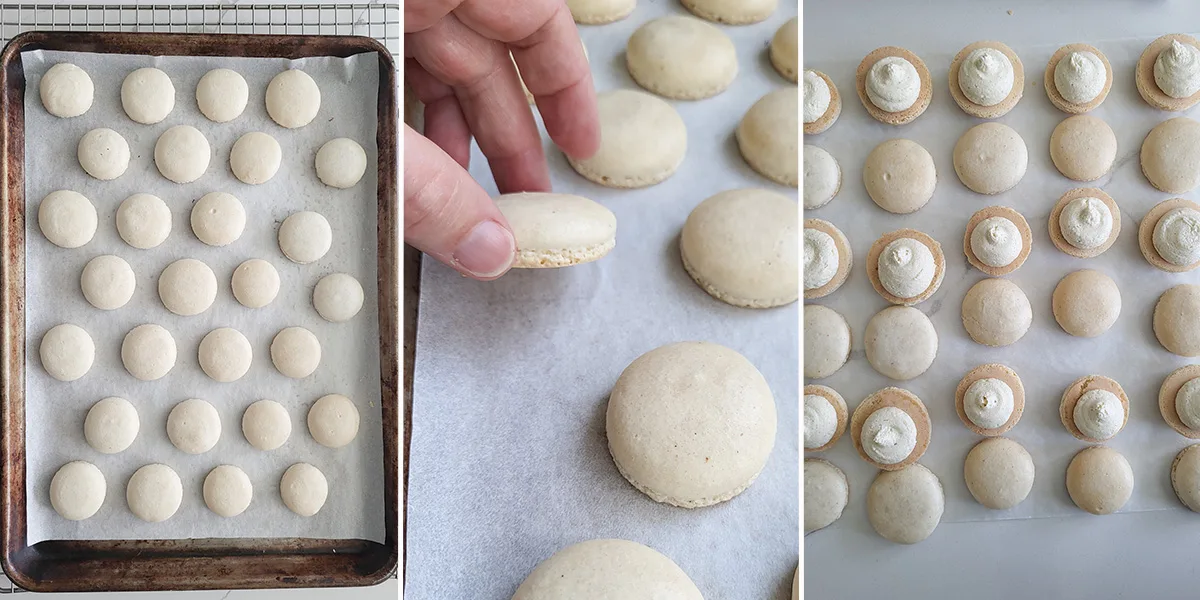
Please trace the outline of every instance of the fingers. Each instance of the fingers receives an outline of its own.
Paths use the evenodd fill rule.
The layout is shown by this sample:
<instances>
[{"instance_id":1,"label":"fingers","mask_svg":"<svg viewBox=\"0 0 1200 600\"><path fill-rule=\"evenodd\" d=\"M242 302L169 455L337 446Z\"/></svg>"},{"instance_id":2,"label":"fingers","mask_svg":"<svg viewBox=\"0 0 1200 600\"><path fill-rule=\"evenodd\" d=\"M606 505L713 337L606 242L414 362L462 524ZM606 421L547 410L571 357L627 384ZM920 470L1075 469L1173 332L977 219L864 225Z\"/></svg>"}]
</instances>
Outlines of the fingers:
<instances>
[{"instance_id":1,"label":"fingers","mask_svg":"<svg viewBox=\"0 0 1200 600\"><path fill-rule=\"evenodd\" d=\"M550 191L549 171L535 122L517 78L516 70L503 44L486 38L467 27L452 13L425 30L411 34L407 38L413 48L413 57L429 74L453 88L464 116L483 153L487 157L498 187L502 193L521 191Z\"/></svg>"},{"instance_id":2,"label":"fingers","mask_svg":"<svg viewBox=\"0 0 1200 600\"><path fill-rule=\"evenodd\" d=\"M598 150L600 134L594 87L591 74L577 29L569 11L561 0L525 0L501 2L494 0L467 0L458 7L456 14L463 23L487 37L508 42L527 87L534 96L548 133L553 141L567 154L576 158L588 158Z\"/></svg>"},{"instance_id":3,"label":"fingers","mask_svg":"<svg viewBox=\"0 0 1200 600\"><path fill-rule=\"evenodd\" d=\"M486 192L454 161L433 142L405 126L404 135L404 195L405 241L468 276L479 280L491 280L503 275L511 266L516 253L515 241L505 219Z\"/></svg>"},{"instance_id":4,"label":"fingers","mask_svg":"<svg viewBox=\"0 0 1200 600\"><path fill-rule=\"evenodd\" d=\"M414 60L408 59L405 65L405 77L415 95L424 105L424 135L440 147L465 169L469 167L471 133L453 89L434 78Z\"/></svg>"},{"instance_id":5,"label":"fingers","mask_svg":"<svg viewBox=\"0 0 1200 600\"><path fill-rule=\"evenodd\" d=\"M447 15L459 5L462 0L404 0L404 16L405 32L409 33L426 29Z\"/></svg>"}]
</instances>

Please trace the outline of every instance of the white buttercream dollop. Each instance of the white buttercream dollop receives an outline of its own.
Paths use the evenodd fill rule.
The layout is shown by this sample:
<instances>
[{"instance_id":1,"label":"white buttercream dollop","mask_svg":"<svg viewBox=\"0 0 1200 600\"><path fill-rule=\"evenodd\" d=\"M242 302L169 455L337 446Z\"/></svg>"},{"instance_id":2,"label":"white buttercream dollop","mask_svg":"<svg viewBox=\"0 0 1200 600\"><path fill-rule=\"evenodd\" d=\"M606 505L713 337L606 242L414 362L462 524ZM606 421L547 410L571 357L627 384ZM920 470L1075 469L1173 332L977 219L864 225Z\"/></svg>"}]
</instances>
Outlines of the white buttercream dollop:
<instances>
[{"instance_id":1,"label":"white buttercream dollop","mask_svg":"<svg viewBox=\"0 0 1200 600\"><path fill-rule=\"evenodd\" d=\"M1018 228L1010 219L999 216L986 218L975 226L971 236L970 243L972 251L981 262L990 267L999 268L1007 266L1017 259L1023 249L1023 240Z\"/></svg>"},{"instance_id":2,"label":"white buttercream dollop","mask_svg":"<svg viewBox=\"0 0 1200 600\"><path fill-rule=\"evenodd\" d=\"M1094 389L1084 393L1077 402L1073 414L1073 420L1079 431L1089 438L1099 440L1106 440L1114 436L1123 427L1125 420L1124 409L1118 397L1114 394L1106 390Z\"/></svg>"},{"instance_id":3,"label":"white buttercream dollop","mask_svg":"<svg viewBox=\"0 0 1200 600\"><path fill-rule=\"evenodd\" d=\"M1015 405L1014 393L1010 386L1002 380L993 378L985 378L974 381L964 394L963 405L964 411L970 421L982 429L993 429L1003 426L1011 418Z\"/></svg>"},{"instance_id":4,"label":"white buttercream dollop","mask_svg":"<svg viewBox=\"0 0 1200 600\"><path fill-rule=\"evenodd\" d=\"M1004 53L994 48L984 47L973 50L960 64L958 76L959 86L963 93L971 102L984 106L992 106L1000 103L1011 93L1014 83L1014 71L1012 63Z\"/></svg>"},{"instance_id":5,"label":"white buttercream dollop","mask_svg":"<svg viewBox=\"0 0 1200 600\"><path fill-rule=\"evenodd\" d=\"M804 123L811 123L817 121L827 112L831 102L831 92L827 83L819 74L812 70L805 70L803 80L803 113Z\"/></svg>"},{"instance_id":6,"label":"white buttercream dollop","mask_svg":"<svg viewBox=\"0 0 1200 600\"><path fill-rule=\"evenodd\" d=\"M1200 378L1193 378L1185 383L1175 395L1175 406L1178 417L1186 426L1192 429L1200 429Z\"/></svg>"},{"instance_id":7,"label":"white buttercream dollop","mask_svg":"<svg viewBox=\"0 0 1200 600\"><path fill-rule=\"evenodd\" d=\"M839 265L839 253L834 239L827 232L811 228L805 228L803 246L804 271L803 273L805 290L809 290L819 288L829 283L836 275Z\"/></svg>"},{"instance_id":8,"label":"white buttercream dollop","mask_svg":"<svg viewBox=\"0 0 1200 600\"><path fill-rule=\"evenodd\" d=\"M838 423L837 413L831 402L822 395L809 394L804 396L803 428L805 449L819 448L829 443L835 434Z\"/></svg>"},{"instance_id":9,"label":"white buttercream dollop","mask_svg":"<svg viewBox=\"0 0 1200 600\"><path fill-rule=\"evenodd\" d=\"M1108 206L1100 198L1082 197L1069 202L1061 211L1059 219L1060 230L1063 236L1070 245L1081 250L1088 250L1101 246L1108 240L1113 228L1113 216Z\"/></svg>"},{"instance_id":10,"label":"white buttercream dollop","mask_svg":"<svg viewBox=\"0 0 1200 600\"><path fill-rule=\"evenodd\" d=\"M1166 95L1177 99L1189 97L1200 91L1200 50L1190 44L1182 43L1177 40L1173 40L1170 46L1161 51L1155 61L1153 72L1155 81L1158 86Z\"/></svg>"},{"instance_id":11,"label":"white buttercream dollop","mask_svg":"<svg viewBox=\"0 0 1200 600\"><path fill-rule=\"evenodd\" d=\"M1153 246L1160 256L1169 263L1179 266L1188 266L1200 261L1200 211L1186 207L1179 207L1168 212L1160 218L1155 226L1152 237Z\"/></svg>"},{"instance_id":12,"label":"white buttercream dollop","mask_svg":"<svg viewBox=\"0 0 1200 600\"><path fill-rule=\"evenodd\" d=\"M1055 67L1054 81L1057 91L1068 103L1083 104L1093 101L1102 92L1107 78L1107 72L1102 60L1092 52L1084 51L1074 51L1060 59Z\"/></svg>"},{"instance_id":13,"label":"white buttercream dollop","mask_svg":"<svg viewBox=\"0 0 1200 600\"><path fill-rule=\"evenodd\" d=\"M892 295L904 299L915 297L927 290L932 283L935 275L936 267L932 252L926 245L913 238L899 238L886 245L878 258L878 274L882 287Z\"/></svg>"},{"instance_id":14,"label":"white buttercream dollop","mask_svg":"<svg viewBox=\"0 0 1200 600\"><path fill-rule=\"evenodd\" d=\"M906 110L915 104L920 94L921 86L920 76L912 63L899 56L889 56L879 60L869 69L866 78L865 91L872 104L884 111L893 113Z\"/></svg>"},{"instance_id":15,"label":"white buttercream dollop","mask_svg":"<svg viewBox=\"0 0 1200 600\"><path fill-rule=\"evenodd\" d=\"M901 409L894 407L884 407L873 412L865 419L860 436L860 442L865 453L874 461L880 464L890 465L901 462L909 456L915 448L917 440L916 425L911 416Z\"/></svg>"}]
</instances>

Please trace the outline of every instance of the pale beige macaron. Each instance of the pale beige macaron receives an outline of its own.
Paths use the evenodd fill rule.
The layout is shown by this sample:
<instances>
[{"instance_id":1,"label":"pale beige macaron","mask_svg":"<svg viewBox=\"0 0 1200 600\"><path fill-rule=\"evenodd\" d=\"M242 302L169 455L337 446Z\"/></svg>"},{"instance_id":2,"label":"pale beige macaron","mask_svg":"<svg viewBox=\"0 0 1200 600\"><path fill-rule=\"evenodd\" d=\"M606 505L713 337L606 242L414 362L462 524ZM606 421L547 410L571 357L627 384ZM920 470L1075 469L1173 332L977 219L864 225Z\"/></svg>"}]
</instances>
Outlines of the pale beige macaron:
<instances>
[{"instance_id":1,"label":"pale beige macaron","mask_svg":"<svg viewBox=\"0 0 1200 600\"><path fill-rule=\"evenodd\" d=\"M636 0L565 0L575 22L579 24L592 25L599 25L606 24L621 20L629 16L636 7Z\"/></svg>"},{"instance_id":2,"label":"pale beige macaron","mask_svg":"<svg viewBox=\"0 0 1200 600\"><path fill-rule=\"evenodd\" d=\"M1134 476L1132 468L1125 457L1113 449L1103 446L1092 446L1082 450L1073 457L1066 471L1066 487L1073 502L1084 511L1097 515L1105 515L1115 512L1125 505L1131 497L1134 486Z\"/></svg>"},{"instance_id":3,"label":"pale beige macaron","mask_svg":"<svg viewBox=\"0 0 1200 600\"><path fill-rule=\"evenodd\" d=\"M886 471L898 471L916 463L927 450L931 439L932 423L927 409L919 397L907 390L895 387L887 387L868 396L858 405L851 416L850 427L851 438L860 457L869 464ZM915 424L916 444L909 454L898 462L891 464L883 464L873 459L866 451L862 437L864 425L868 418L878 410L892 408L902 410ZM877 441L885 443L893 441L885 439ZM867 440L866 443L875 443L877 440Z\"/></svg>"},{"instance_id":4,"label":"pale beige macaron","mask_svg":"<svg viewBox=\"0 0 1200 600\"><path fill-rule=\"evenodd\" d=\"M646 90L672 99L695 100L711 97L724 91L734 80L738 72L737 54L732 40L720 29L699 19L685 16L668 16L649 21L634 31L627 43L625 56L627 69L635 82Z\"/></svg>"},{"instance_id":5,"label":"pale beige macaron","mask_svg":"<svg viewBox=\"0 0 1200 600\"><path fill-rule=\"evenodd\" d=\"M803 226L806 231L811 229L826 234L833 242L837 257L836 270L832 277L825 283L818 285L819 281L810 281L808 277L804 277L804 299L816 299L829 295L841 287L849 277L853 264L853 255L849 241L841 231L830 222L819 219L806 219ZM819 262L828 258L820 255L821 248L819 244L810 243L810 235L806 233L803 251L805 273L818 266Z\"/></svg>"},{"instance_id":6,"label":"pale beige macaron","mask_svg":"<svg viewBox=\"0 0 1200 600\"><path fill-rule=\"evenodd\" d=\"M610 453L620 473L636 488L655 501L685 508L710 506L733 498L752 485L765 465L774 445L777 425L775 401L765 378L745 357L731 349L708 342L682 342L659 347L640 356L624 369L613 387L608 402L605 425Z\"/></svg>"},{"instance_id":7,"label":"pale beige macaron","mask_svg":"<svg viewBox=\"0 0 1200 600\"><path fill-rule=\"evenodd\" d=\"M842 188L842 171L838 162L829 152L817 146L806 144L803 149L803 201L805 210L814 210L827 204L835 198Z\"/></svg>"},{"instance_id":8,"label":"pale beige macaron","mask_svg":"<svg viewBox=\"0 0 1200 600\"><path fill-rule=\"evenodd\" d=\"M1200 259L1189 263L1183 260L1178 261L1186 264L1176 264L1166 259L1159 251L1155 242L1156 230L1165 215L1179 209L1189 209L1200 212L1200 204L1181 198L1175 198L1160 202L1152 208L1140 222L1138 232L1138 240L1141 253L1150 264L1163 271L1174 273L1188 272L1200 267ZM1193 215L1185 215L1167 221L1176 226L1180 239L1188 241L1192 251L1200 241L1193 237L1196 223ZM1164 230L1159 236L1169 234L1164 224Z\"/></svg>"},{"instance_id":9,"label":"pale beige macaron","mask_svg":"<svg viewBox=\"0 0 1200 600\"><path fill-rule=\"evenodd\" d=\"M781 76L793 83L798 83L799 67L798 24L798 18L794 17L787 21L777 30L770 43L768 52L772 65Z\"/></svg>"},{"instance_id":10,"label":"pale beige macaron","mask_svg":"<svg viewBox=\"0 0 1200 600\"><path fill-rule=\"evenodd\" d=\"M797 187L799 183L798 171L800 138L799 125L799 89L789 87L770 92L755 102L740 121L735 133L740 153L748 164L761 175L782 185Z\"/></svg>"},{"instance_id":11,"label":"pale beige macaron","mask_svg":"<svg viewBox=\"0 0 1200 600\"><path fill-rule=\"evenodd\" d=\"M1005 510L1018 505L1028 497L1035 479L1035 467L1032 457L1025 448L1013 440L1002 437L993 437L981 441L970 450L964 462L964 480L970 493L981 505L994 510Z\"/></svg>"},{"instance_id":12,"label":"pale beige macaron","mask_svg":"<svg viewBox=\"0 0 1200 600\"><path fill-rule=\"evenodd\" d=\"M831 462L817 458L805 458L804 463L804 530L806 535L829 526L841 517L845 508L848 504L850 491L848 481L843 471Z\"/></svg>"},{"instance_id":13,"label":"pale beige macaron","mask_svg":"<svg viewBox=\"0 0 1200 600\"><path fill-rule=\"evenodd\" d=\"M952 60L948 75L950 94L962 110L971 116L988 119L993 119L1005 115L1014 108L1023 95L1024 79L1023 65L1015 51L1004 43L996 41L979 41L968 45L958 52ZM1013 71L1013 81L1011 89L1007 95L997 103L989 105L978 104L970 99L962 89L960 79L960 70L964 62L972 52L982 49L991 49L997 51L1007 58Z\"/></svg>"},{"instance_id":14,"label":"pale beige macaron","mask_svg":"<svg viewBox=\"0 0 1200 600\"><path fill-rule=\"evenodd\" d=\"M1004 206L991 206L978 210L968 221L964 237L964 252L970 264L981 271L992 276L1002 276L1015 271L1026 261L1032 249L1032 232L1025 218L1014 209ZM1017 241L1021 245L1018 253L1006 264L999 264L1012 255L1010 251L1011 244ZM978 229L986 222L985 229ZM1011 237L1013 232L1015 228L1016 237ZM988 264L985 259L991 262L996 264Z\"/></svg>"},{"instance_id":15,"label":"pale beige macaron","mask_svg":"<svg viewBox=\"0 0 1200 600\"><path fill-rule=\"evenodd\" d=\"M1166 34L1156 39L1149 44L1140 56L1136 65L1135 74L1135 84L1142 98L1151 106L1165 111L1180 112L1190 108L1200 101L1200 91L1183 98L1175 98L1168 95L1159 87L1154 74L1155 64L1161 52L1170 48L1174 41L1200 50L1200 41L1193 37L1185 34Z\"/></svg>"},{"instance_id":16,"label":"pale beige macaron","mask_svg":"<svg viewBox=\"0 0 1200 600\"><path fill-rule=\"evenodd\" d=\"M732 25L743 25L757 23L766 19L774 12L779 0L680 0L681 4L688 10L697 16L714 22Z\"/></svg>"},{"instance_id":17,"label":"pale beige macaron","mask_svg":"<svg viewBox=\"0 0 1200 600\"><path fill-rule=\"evenodd\" d=\"M1052 104L1058 109L1071 114L1082 114L1097 108L1106 98L1111 89L1113 78L1112 67L1104 53L1095 47L1084 43L1073 43L1061 47L1050 57L1045 71L1044 84L1047 95ZM1105 71L1105 79L1103 86L1095 97L1085 102L1073 102L1064 97L1056 82L1056 69L1065 58L1070 63L1069 57L1077 53L1088 53L1098 58Z\"/></svg>"},{"instance_id":18,"label":"pale beige macaron","mask_svg":"<svg viewBox=\"0 0 1200 600\"><path fill-rule=\"evenodd\" d=\"M881 208L895 214L907 214L917 211L931 199L936 185L937 175L933 158L927 150L915 141L899 138L885 141L876 146L867 157L863 170L863 181L869 196Z\"/></svg>"},{"instance_id":19,"label":"pale beige macaron","mask_svg":"<svg viewBox=\"0 0 1200 600\"><path fill-rule=\"evenodd\" d=\"M1200 184L1200 122L1186 117L1176 117L1156 125L1147 135L1141 147L1140 158L1141 169L1149 182L1157 189L1166 193L1179 194L1187 193Z\"/></svg>"},{"instance_id":20,"label":"pale beige macaron","mask_svg":"<svg viewBox=\"0 0 1200 600\"><path fill-rule=\"evenodd\" d=\"M964 298L961 311L964 328L975 342L994 347L1010 345L1021 339L1028 330L1032 322L1032 309L1027 296L1016 283L1006 279L996 278L990 278L979 281L970 288Z\"/></svg>"},{"instance_id":21,"label":"pale beige macaron","mask_svg":"<svg viewBox=\"0 0 1200 600\"><path fill-rule=\"evenodd\" d=\"M926 372L935 360L938 349L938 337L935 329L928 317L918 309L907 306L890 306L875 314L869 321L864 332L864 347L867 360L876 371L890 379L902 381L912 379Z\"/></svg>"},{"instance_id":22,"label":"pale beige macaron","mask_svg":"<svg viewBox=\"0 0 1200 600\"><path fill-rule=\"evenodd\" d=\"M943 487L937 476L921 464L914 464L906 468L896 471L881 471L872 482L867 492L867 515L872 526L881 537L898 544L915 544L928 538L938 526L945 508L945 496Z\"/></svg>"},{"instance_id":23,"label":"pale beige macaron","mask_svg":"<svg viewBox=\"0 0 1200 600\"><path fill-rule=\"evenodd\" d=\"M1180 391L1191 381L1200 377L1200 365L1193 364L1180 367L1167 376L1160 387L1158 398L1160 412L1165 422L1178 433L1190 439L1200 439L1200 428L1194 428L1185 423L1179 415L1178 407Z\"/></svg>"},{"instance_id":24,"label":"pale beige macaron","mask_svg":"<svg viewBox=\"0 0 1200 600\"><path fill-rule=\"evenodd\" d=\"M579 160L567 157L569 163L575 171L587 179L604 186L616 188L638 188L656 184L670 177L684 160L687 147L687 129L679 113L667 102L648 93L631 90L615 90L599 94L597 101L601 133L600 149L590 158Z\"/></svg>"},{"instance_id":25,"label":"pale beige macaron","mask_svg":"<svg viewBox=\"0 0 1200 600\"><path fill-rule=\"evenodd\" d=\"M1076 115L1065 119L1056 126L1050 137L1050 156L1057 170L1067 178L1080 182L1094 181L1109 173L1114 163L1118 148L1117 139L1111 127L1100 118L1089 115Z\"/></svg>"},{"instance_id":26,"label":"pale beige macaron","mask_svg":"<svg viewBox=\"0 0 1200 600\"><path fill-rule=\"evenodd\" d=\"M1127 424L1129 415L1129 399L1121 386L1113 379L1099 375L1088 375L1079 378L1066 388L1060 400L1060 420L1069 433L1078 439L1091 443L1100 443L1112 438ZM1109 392L1119 400L1123 411L1122 423L1115 433L1103 439L1091 437L1082 431L1076 421L1076 408L1083 396L1094 390Z\"/></svg>"},{"instance_id":27,"label":"pale beige macaron","mask_svg":"<svg viewBox=\"0 0 1200 600\"><path fill-rule=\"evenodd\" d=\"M1028 165L1028 150L1021 136L1009 126L1001 123L990 122L977 125L967 130L956 143L953 152L953 164L960 181L969 189L978 193L992 195L1001 193L1015 187L1023 177Z\"/></svg>"},{"instance_id":28,"label":"pale beige macaron","mask_svg":"<svg viewBox=\"0 0 1200 600\"><path fill-rule=\"evenodd\" d=\"M648 589L664 600L703 600L702 593L684 571L668 557L654 549L636 542L620 539L590 539L562 548L536 566L516 589L510 600L549 600L615 598L642 598Z\"/></svg>"},{"instance_id":29,"label":"pale beige macaron","mask_svg":"<svg viewBox=\"0 0 1200 600\"><path fill-rule=\"evenodd\" d=\"M818 396L825 399L833 409L836 417L836 423L833 434L827 442L818 446L803 448L807 452L820 452L832 448L844 433L848 424L849 413L844 399L838 392L826 386L812 384L804 386L803 392L804 396ZM806 400L804 422L808 423L808 404Z\"/></svg>"},{"instance_id":30,"label":"pale beige macaron","mask_svg":"<svg viewBox=\"0 0 1200 600\"><path fill-rule=\"evenodd\" d=\"M852 335L848 323L842 315L835 310L822 305L810 304L804 306L804 323L803 327L804 345L804 378L809 379L820 379L830 376L839 370L848 360L852 346Z\"/></svg>"},{"instance_id":31,"label":"pale beige macaron","mask_svg":"<svg viewBox=\"0 0 1200 600\"><path fill-rule=\"evenodd\" d=\"M796 301L799 295L798 266L800 233L797 229L799 206L795 200L768 190L745 188L724 191L708 198L693 209L682 228L679 242L682 264L692 279L714 298L735 306L750 308L767 308L789 304Z\"/></svg>"},{"instance_id":32,"label":"pale beige macaron","mask_svg":"<svg viewBox=\"0 0 1200 600\"><path fill-rule=\"evenodd\" d=\"M824 112L813 121L804 123L803 130L804 135L814 135L822 133L834 124L839 117L842 107L842 101L838 89L832 80L825 73L811 69L805 70L804 97L810 97L816 94L816 79L820 79L826 87L830 96L830 101Z\"/></svg>"},{"instance_id":33,"label":"pale beige macaron","mask_svg":"<svg viewBox=\"0 0 1200 600\"><path fill-rule=\"evenodd\" d=\"M958 415L963 424L974 433L985 436L999 436L1012 429L1022 417L1025 404L1025 391L1021 380L1015 371L1002 364L992 363L977 366L966 374L957 385L955 393L955 404ZM1013 401L1009 418L998 427L984 428L972 421L967 412L966 398L968 390L978 382L992 379L1000 381L1012 391ZM981 401L990 404L978 408L985 409L992 407L990 403L997 400L985 397Z\"/></svg>"},{"instance_id":34,"label":"pale beige macaron","mask_svg":"<svg viewBox=\"0 0 1200 600\"><path fill-rule=\"evenodd\" d=\"M1115 200L1100 188L1075 188L1063 194L1052 209L1048 221L1048 229L1050 238L1055 247L1066 254L1079 258L1090 258L1098 256L1110 248L1115 242L1121 230L1121 212ZM1100 200L1107 208L1112 220L1112 225L1108 238L1098 245L1090 248L1080 248L1073 245L1064 235L1061 224L1061 218L1064 209L1073 202L1082 198L1095 198Z\"/></svg>"},{"instance_id":35,"label":"pale beige macaron","mask_svg":"<svg viewBox=\"0 0 1200 600\"><path fill-rule=\"evenodd\" d=\"M1179 356L1190 357L1200 356L1200 285L1192 284L1179 284L1169 289L1162 294L1155 305L1153 317L1153 329L1158 340L1165 349Z\"/></svg>"},{"instance_id":36,"label":"pale beige macaron","mask_svg":"<svg viewBox=\"0 0 1200 600\"><path fill-rule=\"evenodd\" d=\"M945 275L945 259L940 243L923 232L906 228L887 233L874 242L869 250L867 258L867 273L872 286L879 295L892 304L911 306L926 300L936 292ZM880 263L891 264L901 267L911 263L913 258L906 253L888 257L883 256L885 250L894 242L905 239L914 240L927 248L933 259L933 273L929 276L930 282L926 288L913 296L905 297L898 296L889 291L880 272ZM921 276L929 275L922 270ZM907 250L907 248L897 248L896 250Z\"/></svg>"},{"instance_id":37,"label":"pale beige macaron","mask_svg":"<svg viewBox=\"0 0 1200 600\"><path fill-rule=\"evenodd\" d=\"M916 55L910 51L901 47L888 46L878 48L867 55L860 63L856 71L856 88L861 102L868 113L876 120L889 125L902 125L912 122L924 112L932 100L932 77L924 62ZM874 104L867 92L867 81L870 70L877 62L890 57L902 58L913 66L920 80L918 96L912 105L902 110L890 112Z\"/></svg>"},{"instance_id":38,"label":"pale beige macaron","mask_svg":"<svg viewBox=\"0 0 1200 600\"><path fill-rule=\"evenodd\" d=\"M1177 497L1186 507L1194 512L1200 512L1200 444L1193 444L1181 450L1173 460L1170 470L1171 483Z\"/></svg>"},{"instance_id":39,"label":"pale beige macaron","mask_svg":"<svg viewBox=\"0 0 1200 600\"><path fill-rule=\"evenodd\" d=\"M1119 316L1122 304L1120 290L1115 281L1107 275L1097 270L1083 269L1068 274L1059 281L1052 295L1052 312L1057 322L1064 331L1072 336L1088 338L1099 336L1111 328Z\"/></svg>"},{"instance_id":40,"label":"pale beige macaron","mask_svg":"<svg viewBox=\"0 0 1200 600\"><path fill-rule=\"evenodd\" d=\"M616 246L616 217L609 209L589 199L574 195L557 193L518 193L498 196L495 200L497 206L505 217L513 231L516 244L517 257L513 268L549 268L570 266L593 261L604 256Z\"/></svg>"}]
</instances>

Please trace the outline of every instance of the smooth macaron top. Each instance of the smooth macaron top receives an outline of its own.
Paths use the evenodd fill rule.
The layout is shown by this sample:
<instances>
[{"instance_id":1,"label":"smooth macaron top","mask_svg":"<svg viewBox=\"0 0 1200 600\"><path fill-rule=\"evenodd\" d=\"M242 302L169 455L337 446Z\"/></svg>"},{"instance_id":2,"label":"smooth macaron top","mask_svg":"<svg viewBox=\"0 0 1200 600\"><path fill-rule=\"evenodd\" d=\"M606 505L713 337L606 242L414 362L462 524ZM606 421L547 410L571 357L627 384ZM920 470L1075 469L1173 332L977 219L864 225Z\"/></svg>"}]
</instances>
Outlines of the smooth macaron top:
<instances>
[{"instance_id":1,"label":"smooth macaron top","mask_svg":"<svg viewBox=\"0 0 1200 600\"><path fill-rule=\"evenodd\" d=\"M800 229L797 222L799 207L796 201L777 193L760 189L736 189L721 192L703 201L692 211L683 227L680 239L680 248L685 266L694 279L712 295L734 305L750 307L768 307L784 305L796 301L799 294L799 271L798 266Z\"/></svg>"},{"instance_id":2,"label":"smooth macaron top","mask_svg":"<svg viewBox=\"0 0 1200 600\"><path fill-rule=\"evenodd\" d=\"M611 211L595 201L576 195L556 193L518 193L498 196L495 202L513 230L519 257L516 266L565 266L596 259L605 254L615 244L616 218ZM530 260L555 261L555 264L527 265L521 262Z\"/></svg>"}]
</instances>

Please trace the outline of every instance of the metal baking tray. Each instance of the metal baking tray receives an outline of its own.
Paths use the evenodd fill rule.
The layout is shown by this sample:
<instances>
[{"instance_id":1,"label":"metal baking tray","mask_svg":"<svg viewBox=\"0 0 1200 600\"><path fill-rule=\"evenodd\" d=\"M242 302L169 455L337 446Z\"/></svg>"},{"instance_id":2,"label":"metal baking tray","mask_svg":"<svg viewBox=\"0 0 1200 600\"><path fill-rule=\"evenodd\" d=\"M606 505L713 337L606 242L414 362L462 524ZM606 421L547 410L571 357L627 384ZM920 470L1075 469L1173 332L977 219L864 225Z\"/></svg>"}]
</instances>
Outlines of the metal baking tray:
<instances>
[{"instance_id":1,"label":"metal baking tray","mask_svg":"<svg viewBox=\"0 0 1200 600\"><path fill-rule=\"evenodd\" d=\"M368 37L334 36L258 35L31 31L14 37L0 54L0 103L5 117L0 125L0 180L0 332L4 338L0 362L0 561L6 574L22 588L40 592L73 591L126 591L356 586L376 584L389 576L398 564L398 329L399 205L396 71L391 54L380 43ZM377 53L380 63L377 140L378 152L378 287L381 399L383 422L386 537L383 544L355 539L257 538L93 541L54 540L28 545L26 534L25 411L25 309L24 78L21 53L32 49L124 54L296 58Z\"/></svg>"}]
</instances>

